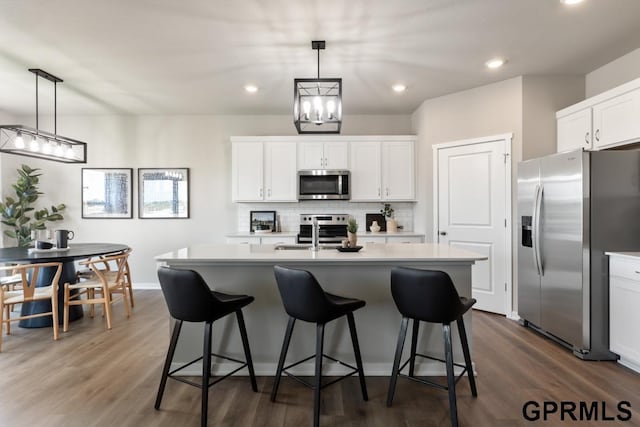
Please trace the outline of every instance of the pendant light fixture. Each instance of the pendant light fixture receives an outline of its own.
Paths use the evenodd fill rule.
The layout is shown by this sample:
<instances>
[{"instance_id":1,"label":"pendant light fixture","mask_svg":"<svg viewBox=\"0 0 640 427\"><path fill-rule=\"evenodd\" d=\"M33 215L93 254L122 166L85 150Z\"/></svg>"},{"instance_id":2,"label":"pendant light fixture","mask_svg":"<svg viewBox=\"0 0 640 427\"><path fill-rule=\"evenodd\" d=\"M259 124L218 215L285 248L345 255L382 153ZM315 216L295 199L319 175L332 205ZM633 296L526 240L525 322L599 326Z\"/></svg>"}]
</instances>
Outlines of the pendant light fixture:
<instances>
[{"instance_id":1,"label":"pendant light fixture","mask_svg":"<svg viewBox=\"0 0 640 427\"><path fill-rule=\"evenodd\" d=\"M340 133L342 120L342 78L320 78L320 50L325 50L325 41L311 41L312 49L317 50L317 78L294 79L294 123L299 134L323 134Z\"/></svg>"},{"instance_id":2,"label":"pendant light fixture","mask_svg":"<svg viewBox=\"0 0 640 427\"><path fill-rule=\"evenodd\" d=\"M36 129L21 125L0 125L0 152L66 163L86 163L87 144L77 140L58 135L57 130L57 83L63 82L63 80L41 69L28 69L36 75ZM38 93L38 80L40 76L54 83L54 134L39 130Z\"/></svg>"}]
</instances>

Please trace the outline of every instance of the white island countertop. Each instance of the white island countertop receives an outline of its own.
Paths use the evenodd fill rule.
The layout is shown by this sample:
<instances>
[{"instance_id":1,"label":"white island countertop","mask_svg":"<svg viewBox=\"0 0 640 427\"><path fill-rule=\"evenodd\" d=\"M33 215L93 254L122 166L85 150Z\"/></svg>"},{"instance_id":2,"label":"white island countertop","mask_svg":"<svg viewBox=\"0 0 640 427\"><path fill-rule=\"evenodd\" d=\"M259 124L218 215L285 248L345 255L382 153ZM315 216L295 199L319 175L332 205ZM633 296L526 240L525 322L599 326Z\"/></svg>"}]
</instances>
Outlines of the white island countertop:
<instances>
[{"instance_id":1,"label":"white island countertop","mask_svg":"<svg viewBox=\"0 0 640 427\"><path fill-rule=\"evenodd\" d=\"M632 260L636 261L640 260L640 252L605 252L605 255L611 256L615 256Z\"/></svg>"},{"instance_id":2,"label":"white island countertop","mask_svg":"<svg viewBox=\"0 0 640 427\"><path fill-rule=\"evenodd\" d=\"M156 256L156 261L163 262L169 262L173 265L203 262L208 263L271 263L275 262L330 263L345 263L408 262L456 262L471 263L482 260L487 260L486 256L456 248L448 245L428 243L416 244L399 243L395 244L379 244L367 244L358 252L340 252L336 249L321 249L317 251L312 251L308 249L299 249L277 250L275 245L231 244L207 244L195 245L179 249Z\"/></svg>"}]
</instances>

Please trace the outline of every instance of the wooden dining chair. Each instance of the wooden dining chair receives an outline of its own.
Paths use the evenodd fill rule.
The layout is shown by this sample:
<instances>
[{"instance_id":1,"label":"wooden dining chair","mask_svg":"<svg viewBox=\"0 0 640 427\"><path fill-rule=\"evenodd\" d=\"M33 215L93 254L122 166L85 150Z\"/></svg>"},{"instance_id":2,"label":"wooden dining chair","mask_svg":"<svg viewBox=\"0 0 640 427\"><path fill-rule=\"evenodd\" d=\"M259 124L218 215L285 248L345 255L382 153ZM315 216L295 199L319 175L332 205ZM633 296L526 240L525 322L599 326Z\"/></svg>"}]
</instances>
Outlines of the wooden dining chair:
<instances>
[{"instance_id":1,"label":"wooden dining chair","mask_svg":"<svg viewBox=\"0 0 640 427\"><path fill-rule=\"evenodd\" d=\"M0 327L0 352L2 349L2 337L5 324L7 336L11 334L10 322L37 317L52 316L53 332L54 340L58 340L58 284L62 270L62 263L58 262L27 264L0 267L0 271L9 271L20 276L20 286L12 288L10 284L0 284L0 314L1 318ZM52 311L27 315L23 315L11 317L11 312L10 307L15 304L20 304L40 300L51 300ZM36 287L39 277L44 274L42 270L46 268L53 268L55 272L51 280L51 283L46 286Z\"/></svg>"},{"instance_id":2,"label":"wooden dining chair","mask_svg":"<svg viewBox=\"0 0 640 427\"><path fill-rule=\"evenodd\" d=\"M128 298L131 308L135 307L130 268L128 258L125 267L124 275L125 281L125 288L128 293ZM104 262L105 254L96 258L99 261L98 266L107 276L113 276L117 275L117 271L112 266L110 262ZM77 275L78 280L95 278L95 273L91 268L79 269ZM132 253L132 248L129 247L121 253Z\"/></svg>"},{"instance_id":3,"label":"wooden dining chair","mask_svg":"<svg viewBox=\"0 0 640 427\"><path fill-rule=\"evenodd\" d=\"M6 290L12 291L21 288L22 283L22 279L21 275L15 269L11 268L7 268L7 269L1 277L0 275L0 286L6 286ZM16 304L10 304L10 311L13 311ZM12 263L7 265L7 267L12 267L17 264Z\"/></svg>"},{"instance_id":4,"label":"wooden dining chair","mask_svg":"<svg viewBox=\"0 0 640 427\"><path fill-rule=\"evenodd\" d=\"M90 317L94 316L94 305L99 304L103 306L103 314L106 319L107 329L112 329L112 312L111 305L123 299L127 319L131 316L127 290L125 282L125 273L129 252L125 252L114 255L110 255L100 258L94 258L78 263L92 270L94 275L75 284L65 283L64 288L64 301L63 332L68 331L69 315L69 306L91 304ZM115 269L105 270L103 266L111 262L115 264ZM115 298L115 294L121 294L120 298ZM81 295L88 296L83 299ZM75 289L76 293L72 293Z\"/></svg>"}]
</instances>

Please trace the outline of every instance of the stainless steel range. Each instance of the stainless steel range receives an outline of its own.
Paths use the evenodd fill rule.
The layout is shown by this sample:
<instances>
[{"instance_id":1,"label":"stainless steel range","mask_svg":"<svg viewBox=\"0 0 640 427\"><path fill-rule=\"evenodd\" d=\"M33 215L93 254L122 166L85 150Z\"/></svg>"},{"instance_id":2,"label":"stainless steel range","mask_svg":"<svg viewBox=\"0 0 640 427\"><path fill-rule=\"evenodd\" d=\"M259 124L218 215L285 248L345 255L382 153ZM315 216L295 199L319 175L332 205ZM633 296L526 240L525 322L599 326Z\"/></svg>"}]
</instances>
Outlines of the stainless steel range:
<instances>
[{"instance_id":1,"label":"stainless steel range","mask_svg":"<svg viewBox=\"0 0 640 427\"><path fill-rule=\"evenodd\" d=\"M349 218L349 214L300 214L300 230L297 239L297 243L312 243L312 231L314 218L318 220L319 244L340 244L347 236L347 223Z\"/></svg>"}]
</instances>

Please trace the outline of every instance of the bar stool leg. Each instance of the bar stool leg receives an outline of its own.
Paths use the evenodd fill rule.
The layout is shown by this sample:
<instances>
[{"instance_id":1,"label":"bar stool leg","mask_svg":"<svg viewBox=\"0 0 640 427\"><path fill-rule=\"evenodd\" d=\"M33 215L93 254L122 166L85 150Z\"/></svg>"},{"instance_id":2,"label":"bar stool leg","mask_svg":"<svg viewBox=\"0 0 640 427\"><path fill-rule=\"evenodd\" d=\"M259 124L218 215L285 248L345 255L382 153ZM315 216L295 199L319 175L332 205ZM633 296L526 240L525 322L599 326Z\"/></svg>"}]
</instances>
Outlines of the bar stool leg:
<instances>
[{"instance_id":1,"label":"bar stool leg","mask_svg":"<svg viewBox=\"0 0 640 427\"><path fill-rule=\"evenodd\" d=\"M391 407L395 391L396 385L400 362L401 358L409 320L407 317L403 317L401 322L401 326L398 338L392 371L389 388L387 402L387 407Z\"/></svg>"},{"instance_id":2,"label":"bar stool leg","mask_svg":"<svg viewBox=\"0 0 640 427\"><path fill-rule=\"evenodd\" d=\"M202 391L201 414L201 427L207 427L208 405L208 397L209 385L211 374L211 358L212 336L212 322L206 322L205 325L203 350L202 371Z\"/></svg>"},{"instance_id":3,"label":"bar stool leg","mask_svg":"<svg viewBox=\"0 0 640 427\"><path fill-rule=\"evenodd\" d=\"M314 391L314 427L319 427L321 387L322 369L323 348L324 332L325 324L317 324L316 345Z\"/></svg>"},{"instance_id":4,"label":"bar stool leg","mask_svg":"<svg viewBox=\"0 0 640 427\"><path fill-rule=\"evenodd\" d=\"M354 317L352 312L347 314L348 323L351 337L354 349L354 353L356 361L356 366L357 366L363 398L364 401L368 401L368 395L366 387L365 379L359 344L356 329Z\"/></svg>"},{"instance_id":5,"label":"bar stool leg","mask_svg":"<svg viewBox=\"0 0 640 427\"><path fill-rule=\"evenodd\" d=\"M445 346L445 355L448 389L448 393L450 409L451 423L452 427L458 427L456 395L455 386L455 379L451 335L451 328L449 323L443 325L443 330Z\"/></svg>"},{"instance_id":6,"label":"bar stool leg","mask_svg":"<svg viewBox=\"0 0 640 427\"><path fill-rule=\"evenodd\" d=\"M411 349L409 369L409 376L414 378L416 352L418 339L419 327L419 319L413 319L413 325L412 336Z\"/></svg>"},{"instance_id":7,"label":"bar stool leg","mask_svg":"<svg viewBox=\"0 0 640 427\"><path fill-rule=\"evenodd\" d=\"M286 358L287 353L292 334L294 327L296 319L290 316L285 334L283 345L281 350L280 357L278 364L271 395L271 401L274 402L276 398L277 393L281 377L282 372Z\"/></svg>"},{"instance_id":8,"label":"bar stool leg","mask_svg":"<svg viewBox=\"0 0 640 427\"><path fill-rule=\"evenodd\" d=\"M163 368L161 380L158 391L155 403L155 409L159 411L161 403L167 380L173 358L176 348L182 325L183 321L177 319L174 323L173 331Z\"/></svg>"},{"instance_id":9,"label":"bar stool leg","mask_svg":"<svg viewBox=\"0 0 640 427\"><path fill-rule=\"evenodd\" d=\"M245 357L250 376L251 385L254 392L257 392L257 384L255 376L249 344L244 320L243 315L241 310L237 310L236 314L239 327L244 350L245 354Z\"/></svg>"},{"instance_id":10,"label":"bar stool leg","mask_svg":"<svg viewBox=\"0 0 640 427\"><path fill-rule=\"evenodd\" d=\"M462 346L467 372L468 377L472 394L473 397L477 397L477 391L469 349L465 326L464 325L464 318L457 319L457 324Z\"/></svg>"}]
</instances>

